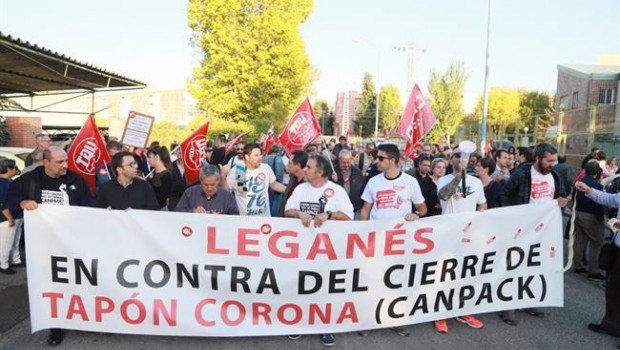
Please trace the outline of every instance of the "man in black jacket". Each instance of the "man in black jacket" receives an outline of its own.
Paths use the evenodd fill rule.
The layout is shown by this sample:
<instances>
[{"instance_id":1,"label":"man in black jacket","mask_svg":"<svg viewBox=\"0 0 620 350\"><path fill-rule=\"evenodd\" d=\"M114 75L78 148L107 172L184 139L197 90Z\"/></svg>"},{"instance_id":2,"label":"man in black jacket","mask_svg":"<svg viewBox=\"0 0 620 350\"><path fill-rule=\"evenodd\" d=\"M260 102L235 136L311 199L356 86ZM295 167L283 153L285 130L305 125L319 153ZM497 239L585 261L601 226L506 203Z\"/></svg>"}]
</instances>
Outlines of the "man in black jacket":
<instances>
[{"instance_id":1,"label":"man in black jacket","mask_svg":"<svg viewBox=\"0 0 620 350\"><path fill-rule=\"evenodd\" d=\"M58 146L50 146L44 150L43 159L43 165L21 176L10 189L9 200L20 206L24 210L37 210L38 204L84 206L92 206L93 202L88 185L82 177L68 170L68 162L67 153ZM47 341L50 346L57 346L62 342L63 336L61 329L51 329Z\"/></svg>"},{"instance_id":2,"label":"man in black jacket","mask_svg":"<svg viewBox=\"0 0 620 350\"><path fill-rule=\"evenodd\" d=\"M506 206L545 202L551 200L557 200L558 204L561 208L565 207L567 203L567 193L565 188L557 173L554 172L553 167L557 162L558 153L556 148L552 145L547 143L542 143L537 145L534 151L535 162L532 164L525 164L510 177L500 197L500 202L502 206ZM510 325L517 325L518 321L514 310L503 311L500 315L503 321ZM537 317L544 317L544 312L535 308L523 309L527 313Z\"/></svg>"}]
</instances>

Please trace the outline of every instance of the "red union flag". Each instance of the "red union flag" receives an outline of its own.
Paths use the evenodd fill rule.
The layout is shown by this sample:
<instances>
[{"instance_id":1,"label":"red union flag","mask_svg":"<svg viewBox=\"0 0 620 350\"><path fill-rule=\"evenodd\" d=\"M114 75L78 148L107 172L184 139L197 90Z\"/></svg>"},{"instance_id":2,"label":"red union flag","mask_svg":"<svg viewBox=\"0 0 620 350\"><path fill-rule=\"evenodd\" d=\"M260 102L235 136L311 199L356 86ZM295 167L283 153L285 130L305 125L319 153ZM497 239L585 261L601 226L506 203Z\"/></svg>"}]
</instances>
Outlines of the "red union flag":
<instances>
[{"instance_id":1,"label":"red union flag","mask_svg":"<svg viewBox=\"0 0 620 350\"><path fill-rule=\"evenodd\" d=\"M87 182L93 194L95 190L95 170L102 165L110 162L110 158L106 148L104 140L99 131L96 125L94 115L90 114L88 118L73 142L68 152L68 169L81 175Z\"/></svg>"},{"instance_id":2,"label":"red union flag","mask_svg":"<svg viewBox=\"0 0 620 350\"><path fill-rule=\"evenodd\" d=\"M228 143L225 148L225 156L228 157L228 156L232 151L236 144L249 134L249 132L244 132Z\"/></svg>"},{"instance_id":3,"label":"red union flag","mask_svg":"<svg viewBox=\"0 0 620 350\"><path fill-rule=\"evenodd\" d=\"M268 154L269 151L272 145L276 143L276 138L273 125L272 123L269 129L268 129L266 137L264 141L264 150L263 154Z\"/></svg>"},{"instance_id":4,"label":"red union flag","mask_svg":"<svg viewBox=\"0 0 620 350\"><path fill-rule=\"evenodd\" d=\"M406 136L406 142L405 153L409 158L414 159L416 155L415 147L430 130L436 122L436 118L430 108L426 103L424 98L417 84L415 84L413 88L402 116L401 120L397 129L399 134Z\"/></svg>"},{"instance_id":5,"label":"red union flag","mask_svg":"<svg viewBox=\"0 0 620 350\"><path fill-rule=\"evenodd\" d=\"M289 154L296 150L302 150L309 144L321 135L321 129L315 116L312 107L308 98L300 105L291 118L286 126L278 137L279 143L286 149Z\"/></svg>"},{"instance_id":6,"label":"red union flag","mask_svg":"<svg viewBox=\"0 0 620 350\"><path fill-rule=\"evenodd\" d=\"M192 184L198 181L201 167L206 154L206 145L207 141L206 137L208 133L209 122L206 122L180 144L182 158L185 171L186 184Z\"/></svg>"}]
</instances>

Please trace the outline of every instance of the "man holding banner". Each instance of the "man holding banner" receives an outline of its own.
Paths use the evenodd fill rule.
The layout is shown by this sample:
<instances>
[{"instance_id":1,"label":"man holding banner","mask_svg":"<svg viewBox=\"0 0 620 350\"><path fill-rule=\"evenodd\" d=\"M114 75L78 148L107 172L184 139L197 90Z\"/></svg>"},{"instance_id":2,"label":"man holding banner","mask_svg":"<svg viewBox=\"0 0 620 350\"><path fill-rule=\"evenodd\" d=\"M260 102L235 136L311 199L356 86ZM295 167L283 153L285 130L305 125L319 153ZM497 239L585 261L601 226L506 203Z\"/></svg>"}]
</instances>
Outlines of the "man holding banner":
<instances>
[{"instance_id":1,"label":"man holding banner","mask_svg":"<svg viewBox=\"0 0 620 350\"><path fill-rule=\"evenodd\" d=\"M506 206L547 202L553 200L557 200L558 204L561 208L565 207L567 203L567 192L562 182L553 167L557 162L558 153L556 148L552 145L547 143L542 143L537 145L534 151L535 163L526 165L520 168L511 175L500 197L501 206ZM500 312L500 316L505 323L511 325L516 326L518 323L514 309ZM544 317L544 312L536 307L522 310L535 317Z\"/></svg>"},{"instance_id":2,"label":"man holding banner","mask_svg":"<svg viewBox=\"0 0 620 350\"><path fill-rule=\"evenodd\" d=\"M454 172L440 178L437 185L438 197L439 195L442 211L442 215L467 212L483 211L487 209L486 199L482 182L477 178L464 172L468 163L468 156L463 152L457 148L453 154L451 159ZM459 322L464 323L473 328L478 329L484 327L484 323L472 315L464 315L456 318ZM448 333L448 326L445 319L435 320L435 329L440 333Z\"/></svg>"},{"instance_id":3,"label":"man holding banner","mask_svg":"<svg viewBox=\"0 0 620 350\"><path fill-rule=\"evenodd\" d=\"M378 158L378 169L383 173L371 178L365 188L362 197L364 203L360 212L360 220L375 220L389 218L403 218L407 221L415 221L427 213L426 204L419 185L416 179L401 171L399 166L400 152L397 146L393 144L383 144L378 146L377 160ZM409 336L409 331L403 327L393 327L394 332L402 336ZM368 335L368 331L358 333L363 336Z\"/></svg>"},{"instance_id":4,"label":"man holding banner","mask_svg":"<svg viewBox=\"0 0 620 350\"><path fill-rule=\"evenodd\" d=\"M21 176L16 182L16 186L12 186L11 190L16 192L9 194L23 210L36 210L39 204L82 206L92 206L93 202L87 182L80 176L68 170L68 160L67 153L58 146L51 146L44 150L44 164L28 173ZM61 344L63 335L61 329L51 329L47 341L50 346L55 346Z\"/></svg>"},{"instance_id":5,"label":"man holding banner","mask_svg":"<svg viewBox=\"0 0 620 350\"><path fill-rule=\"evenodd\" d=\"M313 220L315 227L321 227L323 223L328 220L341 220L345 221L353 219L353 206L347 194L341 186L328 180L331 171L331 167L328 160L321 156L312 156L308 161L304 171L305 182L296 187L286 204L285 217L299 218L305 227L309 227ZM324 346L333 346L335 343L335 336L331 333L321 334L321 340ZM291 339L298 339L299 335L291 335Z\"/></svg>"}]
</instances>

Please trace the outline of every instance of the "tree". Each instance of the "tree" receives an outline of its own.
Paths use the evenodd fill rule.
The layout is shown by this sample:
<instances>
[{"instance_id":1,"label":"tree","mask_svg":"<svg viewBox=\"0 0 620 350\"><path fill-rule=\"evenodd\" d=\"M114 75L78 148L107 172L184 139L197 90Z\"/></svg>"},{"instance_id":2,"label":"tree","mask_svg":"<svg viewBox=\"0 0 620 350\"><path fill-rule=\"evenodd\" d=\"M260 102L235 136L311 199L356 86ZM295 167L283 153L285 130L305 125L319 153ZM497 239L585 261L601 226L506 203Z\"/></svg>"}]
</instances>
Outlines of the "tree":
<instances>
[{"instance_id":1,"label":"tree","mask_svg":"<svg viewBox=\"0 0 620 350\"><path fill-rule=\"evenodd\" d=\"M330 109L327 101L323 100L316 100L313 106L314 113L318 120L318 122L321 127L323 135L333 135L333 121L329 119L333 113L330 113ZM331 133L327 132L331 129Z\"/></svg>"},{"instance_id":2,"label":"tree","mask_svg":"<svg viewBox=\"0 0 620 350\"><path fill-rule=\"evenodd\" d=\"M437 120L435 125L431 131L429 137L432 140L437 141L444 138L449 145L451 136L454 135L464 116L463 105L464 96L463 95L464 87L467 80L467 74L463 62L457 61L451 63L445 73L441 74L433 69L428 86L429 95L427 101Z\"/></svg>"},{"instance_id":3,"label":"tree","mask_svg":"<svg viewBox=\"0 0 620 350\"><path fill-rule=\"evenodd\" d=\"M159 141L161 145L168 147L173 143L177 143L182 141L181 137L181 133L178 127L174 122L167 120L163 120L155 123L151 131L147 145L154 141Z\"/></svg>"},{"instance_id":4,"label":"tree","mask_svg":"<svg viewBox=\"0 0 620 350\"><path fill-rule=\"evenodd\" d=\"M216 136L222 134L230 136L234 134L236 135L245 132L251 133L244 139L249 140L257 139L259 132L266 132L268 128L262 129L258 129L251 123L242 121L236 122L232 122L223 118L213 117L209 119L209 126L207 138L211 140L215 139ZM185 138L207 121L207 119L203 116L198 116L191 120L187 127L182 134L181 140Z\"/></svg>"},{"instance_id":5,"label":"tree","mask_svg":"<svg viewBox=\"0 0 620 350\"><path fill-rule=\"evenodd\" d=\"M382 123L382 128L384 129L385 133L389 135L398 125L400 121L403 109L403 107L398 89L394 86L382 86L380 93L380 99L379 112Z\"/></svg>"},{"instance_id":6,"label":"tree","mask_svg":"<svg viewBox=\"0 0 620 350\"><path fill-rule=\"evenodd\" d=\"M507 87L496 87L489 90L489 100L487 118L487 124L492 133L494 139L502 139L505 137L507 126L512 125L520 119L520 94L518 90ZM483 97L480 97L477 104L476 113L479 117L479 121L482 117L483 105Z\"/></svg>"},{"instance_id":7,"label":"tree","mask_svg":"<svg viewBox=\"0 0 620 350\"><path fill-rule=\"evenodd\" d=\"M299 31L301 25L312 11L313 0L190 0L188 4L188 23L193 32L193 42L203 53L201 65L195 69L189 88L199 106L210 117L232 122L267 119L279 126L283 125L287 117L309 90L310 85L316 74L312 68Z\"/></svg>"},{"instance_id":8,"label":"tree","mask_svg":"<svg viewBox=\"0 0 620 350\"><path fill-rule=\"evenodd\" d=\"M534 130L536 116L545 116L551 106L551 96L545 93L536 91L520 91L520 104L519 113L521 117L519 121L519 127L522 128L527 126L530 130Z\"/></svg>"},{"instance_id":9,"label":"tree","mask_svg":"<svg viewBox=\"0 0 620 350\"><path fill-rule=\"evenodd\" d=\"M358 130L362 127L362 137L374 136L376 112L376 106L377 98L373 81L370 73L365 73L364 75L361 93L359 96L359 101L356 110L355 129Z\"/></svg>"}]
</instances>

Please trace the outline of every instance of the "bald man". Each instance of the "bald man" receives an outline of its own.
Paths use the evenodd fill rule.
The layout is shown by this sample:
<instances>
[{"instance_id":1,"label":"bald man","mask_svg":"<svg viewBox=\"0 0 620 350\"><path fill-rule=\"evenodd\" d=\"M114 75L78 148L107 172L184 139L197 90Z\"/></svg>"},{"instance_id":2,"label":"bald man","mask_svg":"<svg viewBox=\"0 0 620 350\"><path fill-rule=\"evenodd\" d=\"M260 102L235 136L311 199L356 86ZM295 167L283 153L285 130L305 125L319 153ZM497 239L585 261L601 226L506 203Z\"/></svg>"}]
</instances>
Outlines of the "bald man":
<instances>
[{"instance_id":1,"label":"bald man","mask_svg":"<svg viewBox=\"0 0 620 350\"><path fill-rule=\"evenodd\" d=\"M50 146L44 150L43 159L43 165L19 177L9 189L9 201L17 204L24 210L36 210L39 204L58 205L93 206L93 200L86 181L80 176L68 170L68 160L67 153L58 146ZM61 344L63 335L61 329L51 329L47 341L50 346L55 346Z\"/></svg>"}]
</instances>

